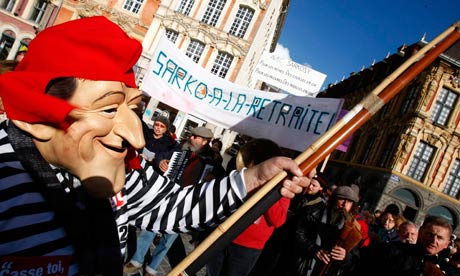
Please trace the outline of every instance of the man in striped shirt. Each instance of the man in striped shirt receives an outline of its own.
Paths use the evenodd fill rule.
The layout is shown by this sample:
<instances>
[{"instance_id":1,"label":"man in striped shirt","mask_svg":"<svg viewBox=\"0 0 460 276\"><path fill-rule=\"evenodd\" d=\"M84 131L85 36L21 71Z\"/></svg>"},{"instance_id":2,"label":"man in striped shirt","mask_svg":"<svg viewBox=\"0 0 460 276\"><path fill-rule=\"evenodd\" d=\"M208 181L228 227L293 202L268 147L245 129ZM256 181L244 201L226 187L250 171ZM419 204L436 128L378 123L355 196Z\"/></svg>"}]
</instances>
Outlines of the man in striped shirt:
<instances>
[{"instance_id":1,"label":"man in striped shirt","mask_svg":"<svg viewBox=\"0 0 460 276\"><path fill-rule=\"evenodd\" d=\"M0 95L9 120L0 125L0 275L122 275L122 262L125 249L128 224L158 232L182 232L209 227L221 221L241 204L249 192L257 188L283 170L289 171L293 177L282 182L282 196L292 197L310 183L291 159L279 157L246 170L231 173L229 177L191 187L182 188L159 175L144 162L140 163L133 150L144 147L141 123L134 111L141 100L141 93L137 88L132 68L143 51L140 43L126 35L119 27L103 17L92 17L72 21L43 30L30 44L28 53L14 71L0 75ZM51 45L59 45L60 52L51 51Z\"/></svg>"}]
</instances>

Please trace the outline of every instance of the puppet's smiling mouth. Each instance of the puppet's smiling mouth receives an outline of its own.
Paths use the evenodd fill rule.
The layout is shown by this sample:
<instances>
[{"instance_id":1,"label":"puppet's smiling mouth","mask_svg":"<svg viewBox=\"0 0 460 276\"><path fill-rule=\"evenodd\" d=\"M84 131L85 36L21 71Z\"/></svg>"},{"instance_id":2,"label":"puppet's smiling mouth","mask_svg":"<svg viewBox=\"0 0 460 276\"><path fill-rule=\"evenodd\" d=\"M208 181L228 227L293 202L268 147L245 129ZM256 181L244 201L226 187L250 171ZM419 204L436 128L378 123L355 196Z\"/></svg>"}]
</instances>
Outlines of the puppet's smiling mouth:
<instances>
[{"instance_id":1,"label":"puppet's smiling mouth","mask_svg":"<svg viewBox=\"0 0 460 276\"><path fill-rule=\"evenodd\" d=\"M123 153L126 149L125 147L118 147L112 146L105 144L103 144L103 146L111 150L119 153Z\"/></svg>"}]
</instances>

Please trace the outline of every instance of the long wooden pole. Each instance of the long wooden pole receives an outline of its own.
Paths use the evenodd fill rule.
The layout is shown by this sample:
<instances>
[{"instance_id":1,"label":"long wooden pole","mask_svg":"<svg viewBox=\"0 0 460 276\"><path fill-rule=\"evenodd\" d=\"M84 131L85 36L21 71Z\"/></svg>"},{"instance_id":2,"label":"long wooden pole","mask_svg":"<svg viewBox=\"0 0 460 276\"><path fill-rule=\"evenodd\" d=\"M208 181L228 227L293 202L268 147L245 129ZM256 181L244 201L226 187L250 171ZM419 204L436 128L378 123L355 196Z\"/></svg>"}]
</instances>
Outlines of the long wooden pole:
<instances>
[{"instance_id":1,"label":"long wooden pole","mask_svg":"<svg viewBox=\"0 0 460 276\"><path fill-rule=\"evenodd\" d=\"M438 56L452 45L460 38L459 23L456 23L439 35L407 60L383 81L362 101L351 110L348 113L306 150L297 157L295 161L305 174L306 174L314 168L329 154L364 123L416 76L435 60ZM281 172L263 186L234 213L215 230L177 266L171 270L168 276L187 275L186 269L197 259L238 221L256 205L263 205L260 201L265 198L270 198L274 202L281 197L275 188L287 176L287 172ZM253 211L252 217L260 216L266 209L265 210ZM415 63L415 65L405 73L403 72ZM238 235L233 232L232 237ZM427 52L429 52L426 56L422 58ZM201 265L195 266L195 269Z\"/></svg>"}]
</instances>

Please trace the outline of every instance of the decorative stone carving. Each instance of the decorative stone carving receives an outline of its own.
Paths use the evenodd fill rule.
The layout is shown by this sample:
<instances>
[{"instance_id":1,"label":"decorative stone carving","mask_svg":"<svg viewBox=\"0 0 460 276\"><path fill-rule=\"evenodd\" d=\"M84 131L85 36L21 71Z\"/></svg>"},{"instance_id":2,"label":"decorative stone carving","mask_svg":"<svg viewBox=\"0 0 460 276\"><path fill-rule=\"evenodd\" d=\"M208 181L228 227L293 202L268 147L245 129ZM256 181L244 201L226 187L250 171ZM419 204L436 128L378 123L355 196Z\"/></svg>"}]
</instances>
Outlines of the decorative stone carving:
<instances>
[{"instance_id":1,"label":"decorative stone carving","mask_svg":"<svg viewBox=\"0 0 460 276\"><path fill-rule=\"evenodd\" d=\"M459 88L460 86L460 71L459 73L460 69L459 71L458 69L455 75L451 75L450 77L450 81L453 88Z\"/></svg>"},{"instance_id":2,"label":"decorative stone carving","mask_svg":"<svg viewBox=\"0 0 460 276\"><path fill-rule=\"evenodd\" d=\"M257 5L258 3L259 8L263 10L266 10L267 9L267 5L265 1L263 0L253 0L252 2Z\"/></svg>"},{"instance_id":3,"label":"decorative stone carving","mask_svg":"<svg viewBox=\"0 0 460 276\"><path fill-rule=\"evenodd\" d=\"M87 17L101 15L107 15L107 17L115 23L119 25L125 32L130 33L134 32L135 26L139 26L147 29L148 27L144 24L140 22L138 18L128 15L110 8L106 5L104 5L92 0L80 0L80 5L76 9L77 14L81 17Z\"/></svg>"}]
</instances>

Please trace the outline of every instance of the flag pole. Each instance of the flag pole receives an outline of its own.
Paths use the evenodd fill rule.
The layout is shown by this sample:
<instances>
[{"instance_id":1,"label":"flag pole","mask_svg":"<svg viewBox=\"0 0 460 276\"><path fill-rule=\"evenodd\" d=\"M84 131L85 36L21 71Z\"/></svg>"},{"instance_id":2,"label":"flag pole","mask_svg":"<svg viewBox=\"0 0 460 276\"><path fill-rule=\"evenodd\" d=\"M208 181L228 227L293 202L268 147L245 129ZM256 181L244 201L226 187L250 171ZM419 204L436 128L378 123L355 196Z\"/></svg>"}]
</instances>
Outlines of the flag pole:
<instances>
[{"instance_id":1,"label":"flag pole","mask_svg":"<svg viewBox=\"0 0 460 276\"><path fill-rule=\"evenodd\" d=\"M363 100L351 110L330 129L295 159L295 161L305 174L313 169L329 154L349 136L363 124L415 77L460 38L459 23L457 22L435 38L407 60L391 74L386 78ZM168 276L188 275L187 271L195 272L206 263L206 259L202 255L209 257L212 253L206 251L211 245L219 250L218 246L226 246L215 242L222 236L227 233L230 239L240 233L234 234L235 224L240 220L244 221L243 215L250 213L249 219L245 219L247 226L256 218L265 212L263 208L268 207L281 197L276 187L287 176L287 172L281 172L264 185L227 219L221 224L181 262L169 272ZM241 231L246 228L242 225L237 231ZM262 209L256 210L258 206L263 206ZM233 233L227 232L231 227ZM411 65L411 69L405 72ZM264 200L269 203L264 204Z\"/></svg>"}]
</instances>

